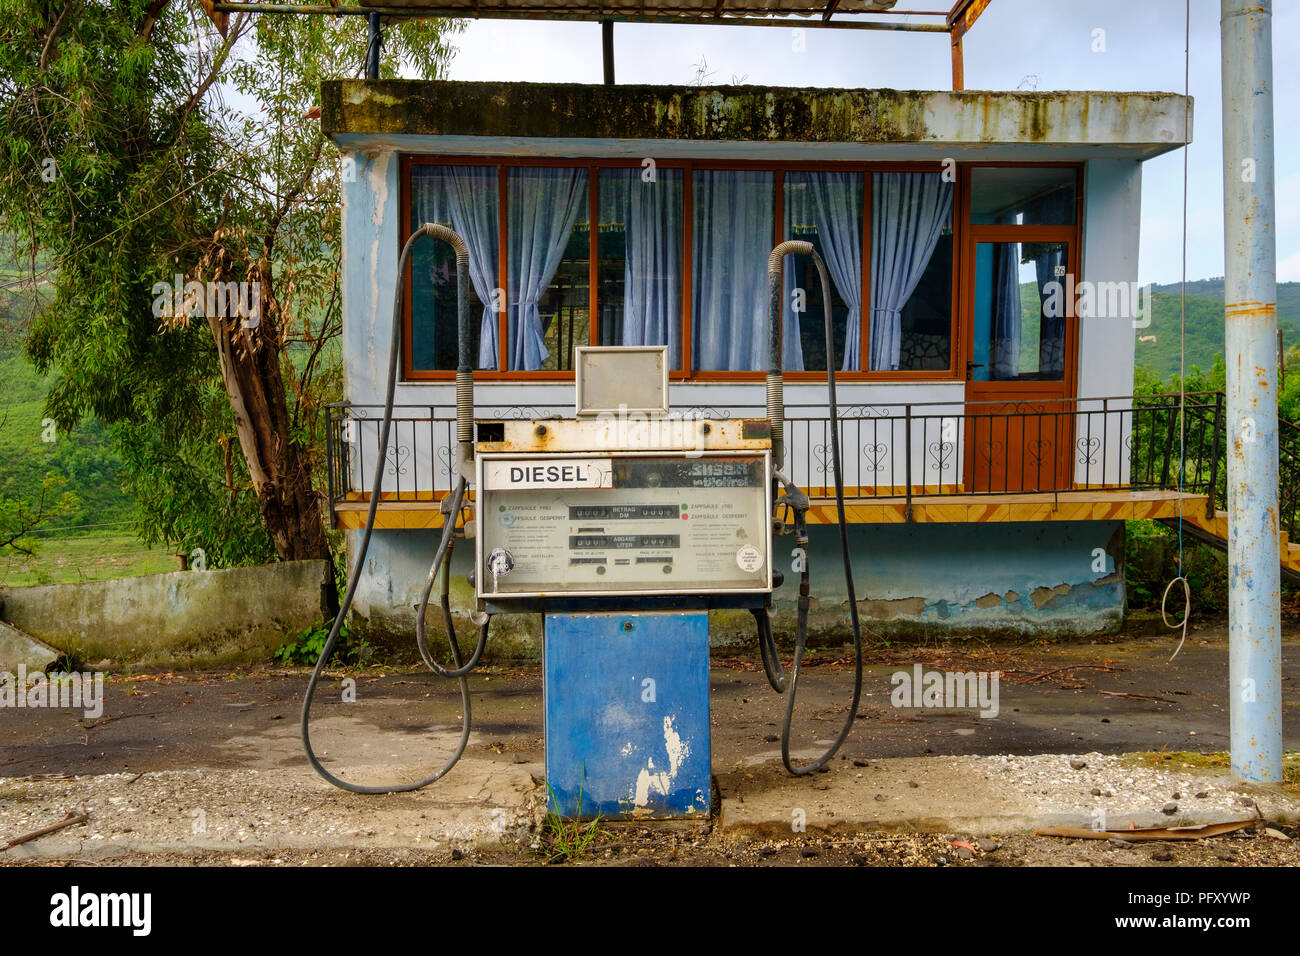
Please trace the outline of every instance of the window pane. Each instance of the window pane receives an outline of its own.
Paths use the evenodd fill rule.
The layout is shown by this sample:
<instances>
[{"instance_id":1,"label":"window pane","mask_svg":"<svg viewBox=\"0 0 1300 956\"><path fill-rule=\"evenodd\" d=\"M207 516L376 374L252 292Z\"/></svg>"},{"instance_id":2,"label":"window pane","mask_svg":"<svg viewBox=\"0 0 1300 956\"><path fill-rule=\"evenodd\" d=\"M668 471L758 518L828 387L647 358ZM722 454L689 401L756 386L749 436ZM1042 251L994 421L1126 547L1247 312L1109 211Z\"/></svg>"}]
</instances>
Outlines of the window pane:
<instances>
[{"instance_id":1,"label":"window pane","mask_svg":"<svg viewBox=\"0 0 1300 956\"><path fill-rule=\"evenodd\" d=\"M589 343L589 260L588 181L586 168L528 168L512 168L507 173L508 259L508 368L512 370L573 369L573 347Z\"/></svg>"},{"instance_id":2,"label":"window pane","mask_svg":"<svg viewBox=\"0 0 1300 956\"><path fill-rule=\"evenodd\" d=\"M1064 243L976 243L973 378L979 381L1062 380L1066 321L1059 291L1054 294L1048 283L1061 282L1068 259L1068 246Z\"/></svg>"},{"instance_id":3,"label":"window pane","mask_svg":"<svg viewBox=\"0 0 1300 956\"><path fill-rule=\"evenodd\" d=\"M940 173L890 173L872 174L872 224L870 312L870 369L876 371L948 369L951 350L951 294L953 187Z\"/></svg>"},{"instance_id":4,"label":"window pane","mask_svg":"<svg viewBox=\"0 0 1300 956\"><path fill-rule=\"evenodd\" d=\"M497 282L497 170L491 167L413 165L411 171L411 229L430 221L447 225L463 237L468 247L471 288L469 296L471 349L479 368L496 368L496 313L490 305ZM456 270L454 253L447 243L422 239L412 250L412 363L415 370L455 371L458 363ZM484 331L490 338L490 347L479 353Z\"/></svg>"},{"instance_id":5,"label":"window pane","mask_svg":"<svg viewBox=\"0 0 1300 956\"><path fill-rule=\"evenodd\" d=\"M671 368L681 368L682 247L683 243L682 170L657 168L654 180L643 179L644 169L604 168L599 171L598 184L600 205L598 247L599 314L597 320L599 345L617 346L668 345Z\"/></svg>"},{"instance_id":6,"label":"window pane","mask_svg":"<svg viewBox=\"0 0 1300 956\"><path fill-rule=\"evenodd\" d=\"M971 223L978 224L1074 225L1076 217L1076 169L1066 167L974 167L971 178Z\"/></svg>"},{"instance_id":7,"label":"window pane","mask_svg":"<svg viewBox=\"0 0 1300 956\"><path fill-rule=\"evenodd\" d=\"M811 242L826 264L831 284L832 340L838 369L853 370L860 368L862 314L862 267L861 250L863 191L862 173L788 172L784 184L784 238ZM825 331L825 313L820 280L811 255L785 258L783 294L783 368L794 370L826 371L828 352Z\"/></svg>"},{"instance_id":8,"label":"window pane","mask_svg":"<svg viewBox=\"0 0 1300 956\"><path fill-rule=\"evenodd\" d=\"M753 371L767 369L767 260L774 243L774 173L767 171L696 170L693 174L692 322L694 367L703 370Z\"/></svg>"},{"instance_id":9,"label":"window pane","mask_svg":"<svg viewBox=\"0 0 1300 956\"><path fill-rule=\"evenodd\" d=\"M930 259L916 287L903 310L900 318L901 336L899 370L916 371L943 371L951 368L953 235L951 225L945 225Z\"/></svg>"}]
</instances>

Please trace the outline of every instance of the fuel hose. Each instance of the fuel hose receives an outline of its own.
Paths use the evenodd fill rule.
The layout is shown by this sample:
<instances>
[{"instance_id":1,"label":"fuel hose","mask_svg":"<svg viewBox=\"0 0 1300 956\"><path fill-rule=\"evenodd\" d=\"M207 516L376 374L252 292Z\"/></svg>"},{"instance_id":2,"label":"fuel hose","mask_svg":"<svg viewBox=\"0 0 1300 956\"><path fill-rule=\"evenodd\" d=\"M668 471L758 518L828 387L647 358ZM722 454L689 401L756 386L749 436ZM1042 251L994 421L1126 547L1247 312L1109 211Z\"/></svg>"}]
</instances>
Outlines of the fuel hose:
<instances>
[{"instance_id":1,"label":"fuel hose","mask_svg":"<svg viewBox=\"0 0 1300 956\"><path fill-rule=\"evenodd\" d=\"M425 224L414 231L404 245L399 259L383 418L380 429L378 452L365 525L344 596L307 686L300 717L300 737L310 766L328 782L346 791L363 794L383 794L415 791L436 781L450 771L464 753L469 740L471 721L471 699L466 676L480 659L488 632L488 620L483 620L476 649L468 662L463 662L451 615L448 591L449 566L455 527L463 504L467 483L463 475L458 478L449 509L445 509L444 526L417 612L417 642L422 658L436 673L457 679L462 705L461 733L456 748L443 766L430 775L413 782L381 785L362 785L341 779L323 766L311 744L310 719L312 700L322 674L332 655L353 602L373 534L391 428L400 340L401 316L406 271L414 245L421 238L427 236L449 242L457 252L457 269L462 370L468 368L465 293L467 282L467 258L463 241L455 232L438 224ZM444 669L434 661L425 644L423 624L434 580L440 570L443 578L442 603L453 667Z\"/></svg>"},{"instance_id":2,"label":"fuel hose","mask_svg":"<svg viewBox=\"0 0 1300 956\"><path fill-rule=\"evenodd\" d=\"M781 263L786 254L810 255L817 269L822 293L828 374L828 403L831 443L831 459L841 550L854 645L854 684L850 706L839 734L829 748L811 763L796 766L790 756L790 739L803 657L806 649L811 594L806 516L809 506L808 497L778 468L776 475L785 489L785 501L793 509L796 544L803 554L797 608L797 625L793 661L788 676L782 669L767 609L755 611L760 651L768 681L778 693L785 693L786 705L781 734L782 762L789 773L800 777L817 771L833 758L850 734L860 704L862 683L862 637L846 525L837 398L830 281L824 261L810 242L793 240L778 244L769 257L770 323L777 331L771 335L772 360L778 386L780 381ZM772 400L772 374L769 370L769 419L774 409L784 414L781 399ZM783 447L775 450L778 466L783 463ZM774 446L783 436L783 420L779 432L774 433Z\"/></svg>"}]
</instances>

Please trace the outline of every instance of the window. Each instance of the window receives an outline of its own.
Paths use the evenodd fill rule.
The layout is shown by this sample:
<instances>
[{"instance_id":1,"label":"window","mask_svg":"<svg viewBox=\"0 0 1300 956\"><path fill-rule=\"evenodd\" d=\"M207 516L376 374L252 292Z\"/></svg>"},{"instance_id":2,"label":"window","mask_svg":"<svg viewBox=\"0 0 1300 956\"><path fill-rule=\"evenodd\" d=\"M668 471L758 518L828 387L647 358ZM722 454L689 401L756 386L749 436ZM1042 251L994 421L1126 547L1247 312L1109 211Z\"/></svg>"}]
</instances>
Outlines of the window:
<instances>
[{"instance_id":1,"label":"window","mask_svg":"<svg viewBox=\"0 0 1300 956\"><path fill-rule=\"evenodd\" d=\"M411 230L428 221L447 225L461 235L468 247L472 294L471 305L477 300L478 310L472 309L471 340L478 368L496 368L497 314L493 306L497 284L497 171L495 167L457 166L413 166L411 180ZM410 341L411 369L421 371L454 371L457 366L457 327L454 253L447 243L420 242L412 249L412 319Z\"/></svg>"},{"instance_id":2,"label":"window","mask_svg":"<svg viewBox=\"0 0 1300 956\"><path fill-rule=\"evenodd\" d=\"M589 301L590 224L588 218L588 177L586 168L544 167L520 167L507 171L507 245L508 279L506 290L508 319L507 366L510 370L572 369L573 346L588 343L590 326Z\"/></svg>"},{"instance_id":3,"label":"window","mask_svg":"<svg viewBox=\"0 0 1300 956\"><path fill-rule=\"evenodd\" d=\"M971 170L971 224L979 225L1074 225L1076 217L1076 170L1072 167L976 167Z\"/></svg>"},{"instance_id":4,"label":"window","mask_svg":"<svg viewBox=\"0 0 1300 956\"><path fill-rule=\"evenodd\" d=\"M951 351L951 249L953 186L939 173L886 172L873 174L871 299L870 314L870 370L888 371L948 368ZM941 238L946 249L935 261ZM935 319L948 314L948 322Z\"/></svg>"},{"instance_id":5,"label":"window","mask_svg":"<svg viewBox=\"0 0 1300 956\"><path fill-rule=\"evenodd\" d=\"M767 368L767 260L774 244L774 172L765 170L695 170L693 174L692 342L693 368L712 371L755 371Z\"/></svg>"},{"instance_id":6,"label":"window","mask_svg":"<svg viewBox=\"0 0 1300 956\"><path fill-rule=\"evenodd\" d=\"M474 316L470 332L478 370L500 374L568 378L577 345L667 345L674 376L692 378L760 377L768 366L768 257L778 238L809 241L827 263L831 298L826 303L811 256L786 256L782 279L782 367L794 377L823 375L832 356L839 371L884 377L954 379L958 352L971 350L972 379L1063 379L1065 324L1042 312L1040 268L1054 272L1066 262L1077 231L1078 167L966 166L970 216L956 223L956 186L939 172L876 168L866 164L818 164L818 169L666 161L653 167L614 160L532 164L505 158L424 162L408 156L409 226L428 221L450 224L468 243ZM406 373L415 379L444 377L456 367L455 258L445 243L421 243L415 248ZM962 299L968 305L978 284L978 314L971 323L975 341L958 350L953 304L959 233L974 267ZM1019 312L1009 291L1014 283L1025 297ZM832 341L826 342L825 317L829 309Z\"/></svg>"},{"instance_id":7,"label":"window","mask_svg":"<svg viewBox=\"0 0 1300 956\"><path fill-rule=\"evenodd\" d=\"M682 169L658 168L650 174L639 168L602 168L598 175L599 204L598 261L598 344L609 346L667 345L672 369L681 369L683 204Z\"/></svg>"},{"instance_id":8,"label":"window","mask_svg":"<svg viewBox=\"0 0 1300 956\"><path fill-rule=\"evenodd\" d=\"M831 285L832 342L837 369L854 370L861 368L863 174L857 173L791 171L784 176L784 238L811 242L826 265ZM824 371L828 368L825 315L820 278L811 256L786 256L783 289L783 369L799 371Z\"/></svg>"}]
</instances>

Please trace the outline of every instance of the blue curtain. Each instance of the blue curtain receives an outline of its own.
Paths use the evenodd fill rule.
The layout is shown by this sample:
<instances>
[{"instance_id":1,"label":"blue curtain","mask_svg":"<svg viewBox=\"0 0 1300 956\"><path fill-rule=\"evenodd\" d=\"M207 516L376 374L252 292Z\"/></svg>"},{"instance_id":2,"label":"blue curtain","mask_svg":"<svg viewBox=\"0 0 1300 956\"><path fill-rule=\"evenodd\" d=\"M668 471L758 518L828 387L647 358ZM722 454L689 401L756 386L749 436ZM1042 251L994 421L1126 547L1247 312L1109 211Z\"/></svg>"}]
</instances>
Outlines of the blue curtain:
<instances>
[{"instance_id":1,"label":"blue curtain","mask_svg":"<svg viewBox=\"0 0 1300 956\"><path fill-rule=\"evenodd\" d=\"M785 179L785 226L787 238L804 238L792 235L792 227L806 225L815 229L818 244L834 287L847 306L848 317L840 369L847 371L860 369L861 343L862 264L861 251L863 176L859 173L817 172L789 172ZM784 309L784 368L803 371L804 365L800 335L800 315L792 309L791 292L794 286L794 259L787 256L785 268Z\"/></svg>"},{"instance_id":2,"label":"blue curtain","mask_svg":"<svg viewBox=\"0 0 1300 956\"><path fill-rule=\"evenodd\" d=\"M1063 376L1063 360L1066 314L1066 305L1063 292L1057 299L1062 303L1055 316L1049 316L1044 308L1046 297L1045 288L1048 283L1055 281L1061 284L1064 291L1065 277L1056 275L1057 268L1065 264L1066 245L1059 244L1040 248L1034 260L1040 304L1039 372L1057 377Z\"/></svg>"},{"instance_id":3,"label":"blue curtain","mask_svg":"<svg viewBox=\"0 0 1300 956\"><path fill-rule=\"evenodd\" d=\"M509 315L508 368L512 370L538 370L548 356L538 303L558 268L574 225L585 206L588 179L586 168L530 168L512 168L508 174L508 229Z\"/></svg>"},{"instance_id":4,"label":"blue curtain","mask_svg":"<svg viewBox=\"0 0 1300 956\"><path fill-rule=\"evenodd\" d=\"M761 370L767 368L767 292L766 269L774 232L774 179L771 171L696 170L693 175L693 268L692 315L694 367L703 370Z\"/></svg>"},{"instance_id":5,"label":"blue curtain","mask_svg":"<svg viewBox=\"0 0 1300 956\"><path fill-rule=\"evenodd\" d=\"M1020 243L997 242L993 244L993 282L990 354L990 379L995 380L1008 380L1018 378L1020 370L1021 329L1022 321L1019 282Z\"/></svg>"},{"instance_id":6,"label":"blue curtain","mask_svg":"<svg viewBox=\"0 0 1300 956\"><path fill-rule=\"evenodd\" d=\"M952 184L944 181L941 173L873 173L870 362L871 370L897 370L901 355L901 314L926 268L945 225L950 224L953 199Z\"/></svg>"},{"instance_id":7,"label":"blue curtain","mask_svg":"<svg viewBox=\"0 0 1300 956\"><path fill-rule=\"evenodd\" d=\"M497 208L497 170L493 167L445 166L436 168L417 167L414 201L418 223L432 222L448 225L465 240L469 255L469 270L472 287L483 306L478 368L497 369L497 315L492 305L497 284L498 217Z\"/></svg>"},{"instance_id":8,"label":"blue curtain","mask_svg":"<svg viewBox=\"0 0 1300 956\"><path fill-rule=\"evenodd\" d=\"M654 181L644 181L642 168L628 169L602 169L599 174L602 229L605 224L621 224L624 231L625 253L621 346L668 345L671 368L681 367L681 303L683 223L682 218L682 172L676 169L658 169Z\"/></svg>"}]
</instances>

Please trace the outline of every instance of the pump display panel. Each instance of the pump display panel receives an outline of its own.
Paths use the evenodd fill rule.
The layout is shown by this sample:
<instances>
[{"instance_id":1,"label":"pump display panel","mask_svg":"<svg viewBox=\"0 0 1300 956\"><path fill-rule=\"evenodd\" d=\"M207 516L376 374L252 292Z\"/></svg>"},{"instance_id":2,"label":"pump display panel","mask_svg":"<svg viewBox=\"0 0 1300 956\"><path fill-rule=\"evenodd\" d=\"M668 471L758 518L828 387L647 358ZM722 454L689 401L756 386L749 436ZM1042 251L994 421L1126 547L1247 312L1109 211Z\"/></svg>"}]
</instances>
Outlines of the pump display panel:
<instances>
[{"instance_id":1,"label":"pump display panel","mask_svg":"<svg viewBox=\"0 0 1300 956\"><path fill-rule=\"evenodd\" d=\"M612 593L681 594L727 591L770 592L770 458L767 452L712 452L698 456L652 454L482 455L477 458L479 499L476 553L476 587L481 598L569 595L601 597Z\"/></svg>"}]
</instances>

